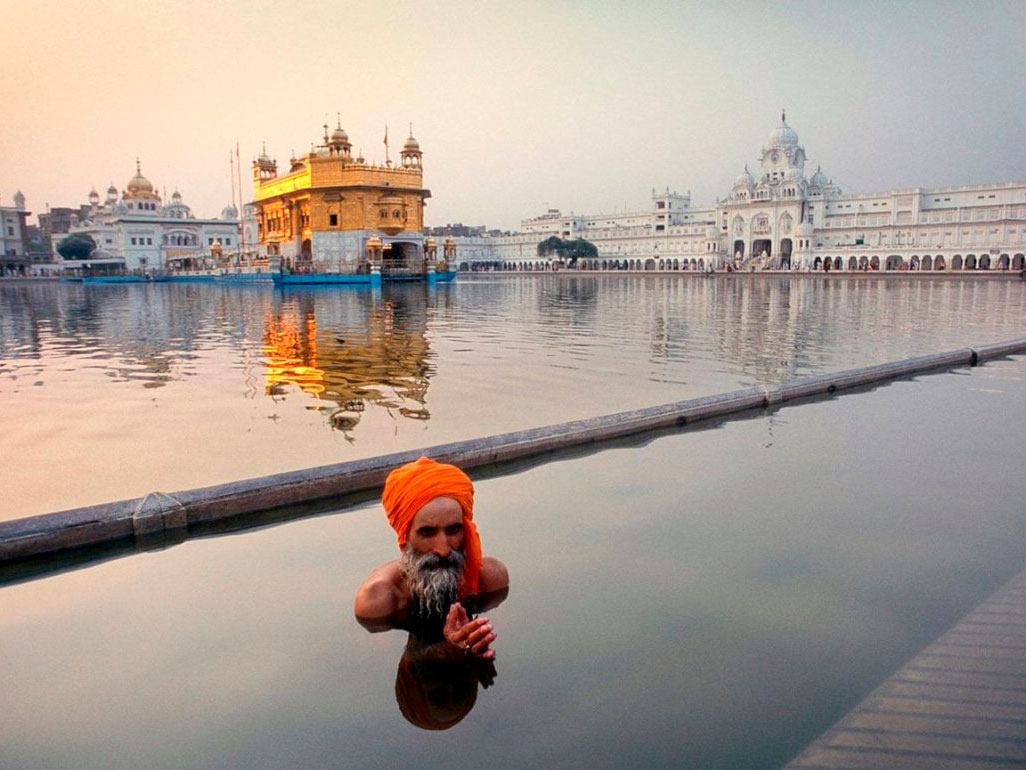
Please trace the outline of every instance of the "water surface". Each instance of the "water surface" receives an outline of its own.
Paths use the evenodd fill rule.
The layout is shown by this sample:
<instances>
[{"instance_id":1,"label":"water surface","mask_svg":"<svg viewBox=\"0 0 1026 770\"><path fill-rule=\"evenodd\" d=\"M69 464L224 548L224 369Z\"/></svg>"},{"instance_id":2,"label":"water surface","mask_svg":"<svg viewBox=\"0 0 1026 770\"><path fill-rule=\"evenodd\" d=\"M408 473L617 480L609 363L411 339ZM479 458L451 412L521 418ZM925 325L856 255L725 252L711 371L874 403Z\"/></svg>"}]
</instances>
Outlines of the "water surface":
<instances>
[{"instance_id":1,"label":"water surface","mask_svg":"<svg viewBox=\"0 0 1026 770\"><path fill-rule=\"evenodd\" d=\"M490 615L499 633L497 679L460 723L444 732L423 732L402 718L395 696L396 669L407 637L401 631L370 635L350 615L355 590L370 569L395 555L395 540L378 505L372 505L231 536L198 540L0 589L0 678L9 707L0 723L0 767L116 767L603 767L778 768L912 655L1026 564L1022 438L1026 433L1026 359L1017 358L800 405L703 430L665 432L477 481L477 517L485 550L504 559L513 575L510 597Z\"/></svg>"},{"instance_id":2,"label":"water surface","mask_svg":"<svg viewBox=\"0 0 1026 770\"><path fill-rule=\"evenodd\" d=\"M438 286L388 286L381 292L332 288L293 291L198 284L102 285L0 284L0 463L7 469L1 519L167 491L177 490L631 409L799 376L1022 336L1026 288L1021 282L936 281L611 275L487 277Z\"/></svg>"}]
</instances>

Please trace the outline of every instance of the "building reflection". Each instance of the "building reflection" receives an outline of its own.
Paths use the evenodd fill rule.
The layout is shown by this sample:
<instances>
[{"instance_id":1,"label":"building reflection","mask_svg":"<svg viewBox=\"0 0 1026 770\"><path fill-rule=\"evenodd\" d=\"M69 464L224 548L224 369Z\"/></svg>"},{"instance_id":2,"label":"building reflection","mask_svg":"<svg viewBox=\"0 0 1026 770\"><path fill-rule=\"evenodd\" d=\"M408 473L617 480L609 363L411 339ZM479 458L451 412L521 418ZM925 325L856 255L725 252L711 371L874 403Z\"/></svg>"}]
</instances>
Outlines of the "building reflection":
<instances>
[{"instance_id":1,"label":"building reflection","mask_svg":"<svg viewBox=\"0 0 1026 770\"><path fill-rule=\"evenodd\" d=\"M368 404L386 409L392 416L418 420L430 419L425 399L433 369L429 344L426 337L427 317L425 299L413 291L380 294L307 291L281 294L266 316L262 346L266 395L286 395L294 387L327 403L318 408L329 414L331 426L348 434L359 422Z\"/></svg>"}]
</instances>

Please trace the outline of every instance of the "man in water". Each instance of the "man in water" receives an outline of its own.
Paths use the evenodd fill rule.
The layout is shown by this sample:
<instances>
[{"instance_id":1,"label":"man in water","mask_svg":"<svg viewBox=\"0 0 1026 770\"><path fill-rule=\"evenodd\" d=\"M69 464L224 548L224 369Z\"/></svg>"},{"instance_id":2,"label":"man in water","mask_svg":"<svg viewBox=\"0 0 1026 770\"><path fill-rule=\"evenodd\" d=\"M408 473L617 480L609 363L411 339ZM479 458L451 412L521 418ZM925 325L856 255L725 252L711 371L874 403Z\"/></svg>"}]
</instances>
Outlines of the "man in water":
<instances>
[{"instance_id":1,"label":"man in water","mask_svg":"<svg viewBox=\"0 0 1026 770\"><path fill-rule=\"evenodd\" d=\"M380 567L363 582L356 596L355 611L358 620L372 630L382 630L400 625L437 626L450 643L470 654L487 659L495 658L490 646L497 636L486 616L470 619L464 606L468 600L480 609L497 605L508 589L508 571L502 562L492 557L483 556L479 537L473 521L473 484L467 475L457 467L422 458L392 471L386 480L382 500L390 525L396 531L401 557Z\"/></svg>"}]
</instances>

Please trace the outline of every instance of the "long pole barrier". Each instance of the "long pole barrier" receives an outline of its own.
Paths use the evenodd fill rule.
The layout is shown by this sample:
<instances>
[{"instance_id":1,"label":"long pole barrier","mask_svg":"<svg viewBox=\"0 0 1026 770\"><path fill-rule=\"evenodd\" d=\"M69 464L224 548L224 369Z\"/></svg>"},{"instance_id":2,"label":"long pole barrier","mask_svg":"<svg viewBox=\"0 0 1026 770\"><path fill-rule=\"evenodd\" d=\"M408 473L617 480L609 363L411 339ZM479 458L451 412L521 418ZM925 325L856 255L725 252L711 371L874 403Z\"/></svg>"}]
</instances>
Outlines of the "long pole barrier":
<instances>
[{"instance_id":1,"label":"long pole barrier","mask_svg":"<svg viewBox=\"0 0 1026 770\"><path fill-rule=\"evenodd\" d=\"M1026 337L999 343L929 355L681 401L653 407L514 432L167 494L158 491L139 498L0 522L0 563L47 555L66 550L133 540L137 543L181 541L190 530L218 520L380 488L389 471L424 454L467 469L529 457L649 431L687 425L696 421L723 417L787 402L928 372L974 365L992 359L1026 351Z\"/></svg>"}]
</instances>

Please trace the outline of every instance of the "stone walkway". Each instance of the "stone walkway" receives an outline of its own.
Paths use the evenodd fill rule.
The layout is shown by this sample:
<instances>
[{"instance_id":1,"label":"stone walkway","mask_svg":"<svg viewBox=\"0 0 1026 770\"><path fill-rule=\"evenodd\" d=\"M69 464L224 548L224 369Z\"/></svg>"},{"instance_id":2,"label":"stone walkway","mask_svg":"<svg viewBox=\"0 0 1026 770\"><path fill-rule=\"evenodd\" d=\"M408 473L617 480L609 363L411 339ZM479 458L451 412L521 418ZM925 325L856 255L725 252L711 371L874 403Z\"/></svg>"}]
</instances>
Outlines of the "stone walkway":
<instances>
[{"instance_id":1,"label":"stone walkway","mask_svg":"<svg viewBox=\"0 0 1026 770\"><path fill-rule=\"evenodd\" d=\"M963 770L1026 766L1026 572L1021 573L905 665L787 766L804 770L854 768Z\"/></svg>"}]
</instances>

